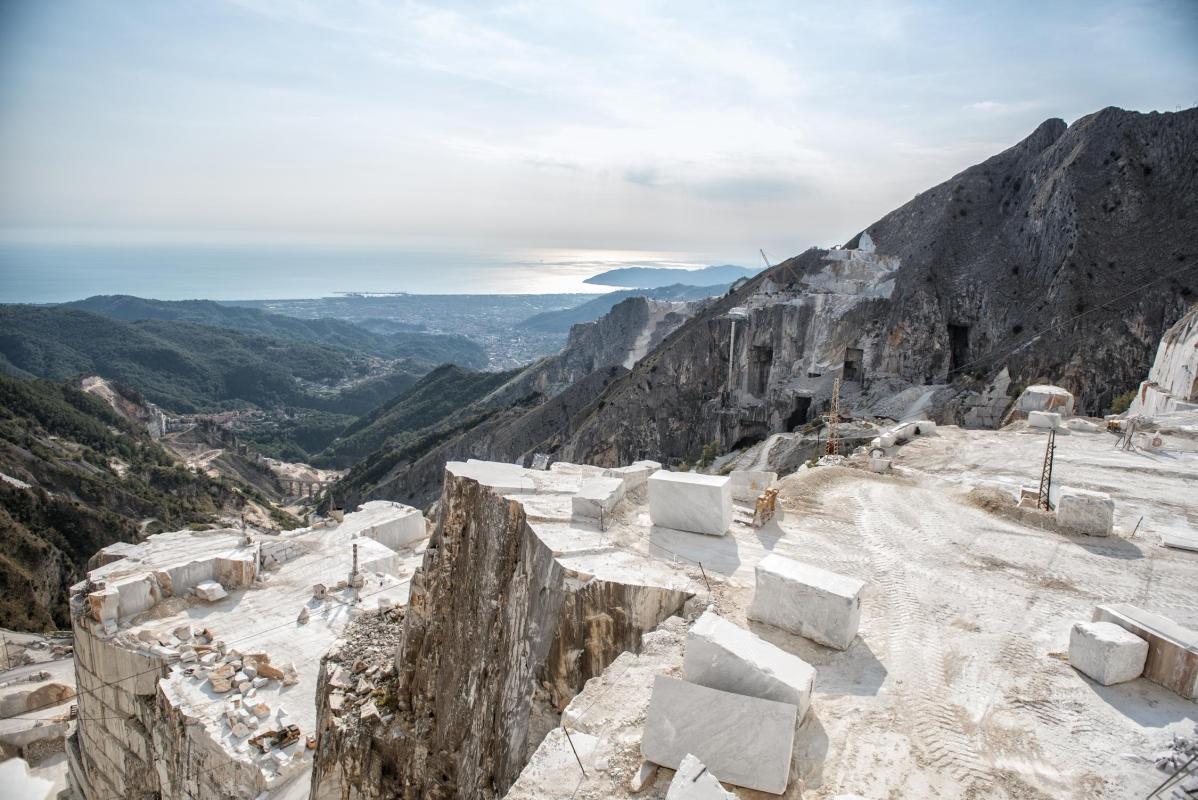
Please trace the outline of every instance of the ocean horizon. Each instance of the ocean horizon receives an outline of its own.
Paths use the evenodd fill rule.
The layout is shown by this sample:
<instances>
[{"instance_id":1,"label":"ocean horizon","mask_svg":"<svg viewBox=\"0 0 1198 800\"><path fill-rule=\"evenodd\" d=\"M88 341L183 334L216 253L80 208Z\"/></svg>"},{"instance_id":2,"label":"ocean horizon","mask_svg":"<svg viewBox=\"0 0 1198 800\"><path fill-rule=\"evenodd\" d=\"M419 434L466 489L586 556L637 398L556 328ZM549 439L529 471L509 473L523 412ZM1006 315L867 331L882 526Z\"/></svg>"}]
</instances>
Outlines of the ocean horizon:
<instances>
[{"instance_id":1,"label":"ocean horizon","mask_svg":"<svg viewBox=\"0 0 1198 800\"><path fill-rule=\"evenodd\" d=\"M126 243L57 243L0 241L0 303L59 303L100 295L125 294L157 299L272 300L316 298L355 293L464 294L602 294L618 288L584 283L585 279L611 269L635 266L692 269L728 261L699 254L661 251L535 248L497 252L455 251L385 245Z\"/></svg>"}]
</instances>

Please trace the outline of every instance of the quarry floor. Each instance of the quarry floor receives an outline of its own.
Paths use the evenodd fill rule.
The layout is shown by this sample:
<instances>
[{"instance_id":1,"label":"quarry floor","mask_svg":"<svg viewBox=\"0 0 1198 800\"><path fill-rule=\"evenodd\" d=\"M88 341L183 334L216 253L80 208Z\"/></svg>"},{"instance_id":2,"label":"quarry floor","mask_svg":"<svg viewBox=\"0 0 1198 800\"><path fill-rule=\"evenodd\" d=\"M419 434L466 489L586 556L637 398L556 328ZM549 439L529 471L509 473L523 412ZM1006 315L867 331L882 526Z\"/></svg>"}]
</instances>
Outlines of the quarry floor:
<instances>
[{"instance_id":1,"label":"quarry floor","mask_svg":"<svg viewBox=\"0 0 1198 800\"><path fill-rule=\"evenodd\" d=\"M1198 553L1162 548L1157 529L1192 525L1198 486L1198 461L1113 450L1114 437L1101 433L1057 438L1056 483L1110 491L1117 502L1115 537L1094 538L1025 525L980 507L967 493L980 485L1011 489L1038 482L1045 437L1021 430L965 431L950 427L896 449L894 473L882 476L845 466L803 470L780 482L784 519L759 531L747 526L750 510L741 506L729 535L720 538L652 528L644 506L629 506L607 532L613 541L656 558L678 562L701 581L695 561L702 561L720 613L818 668L812 708L797 732L788 797L821 798L1122 798L1144 796L1165 778L1150 760L1175 734L1190 734L1198 718L1198 705L1144 679L1102 688L1067 665L1068 629L1102 603L1129 602L1198 629ZM653 673L680 675L686 627L678 620L648 640L643 655L625 654L575 698L565 715L589 775L584 780L559 730L546 739L509 797L629 797L628 779L640 763L639 738ZM866 580L860 636L847 651L837 652L744 618L753 590L753 566L770 551ZM664 797L672 772L661 768L653 786L637 797ZM737 788L741 798L772 797ZM1142 515L1139 532L1127 538Z\"/></svg>"}]
</instances>

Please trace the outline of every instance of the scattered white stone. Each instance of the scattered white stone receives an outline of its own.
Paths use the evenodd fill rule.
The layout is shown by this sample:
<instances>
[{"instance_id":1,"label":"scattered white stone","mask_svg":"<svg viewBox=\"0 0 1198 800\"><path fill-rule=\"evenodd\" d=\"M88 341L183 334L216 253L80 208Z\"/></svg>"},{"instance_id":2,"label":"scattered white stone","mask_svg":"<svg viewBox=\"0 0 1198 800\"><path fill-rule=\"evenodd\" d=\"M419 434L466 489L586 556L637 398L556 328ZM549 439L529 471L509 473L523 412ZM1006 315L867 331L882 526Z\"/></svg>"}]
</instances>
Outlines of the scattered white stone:
<instances>
[{"instance_id":1,"label":"scattered white stone","mask_svg":"<svg viewBox=\"0 0 1198 800\"><path fill-rule=\"evenodd\" d=\"M776 555L771 553L755 567L756 586L753 600L747 612L749 618L770 624L833 648L844 650L852 644L857 632L860 616L860 594L865 582Z\"/></svg>"},{"instance_id":2,"label":"scattered white stone","mask_svg":"<svg viewBox=\"0 0 1198 800\"><path fill-rule=\"evenodd\" d=\"M1110 536L1113 527L1114 502L1108 494L1069 487L1062 487L1058 494L1056 508L1056 518L1060 525L1091 536Z\"/></svg>"},{"instance_id":3,"label":"scattered white stone","mask_svg":"<svg viewBox=\"0 0 1198 800\"><path fill-rule=\"evenodd\" d=\"M198 597L209 602L213 602L221 599L227 596L227 592L221 584L212 580L207 580L199 583L194 587L195 592Z\"/></svg>"},{"instance_id":4,"label":"scattered white stone","mask_svg":"<svg viewBox=\"0 0 1198 800\"><path fill-rule=\"evenodd\" d=\"M693 754L725 781L739 786L779 794L784 792L788 783L798 708L794 705L719 691L657 674L647 713L641 745L643 758L676 770L687 754Z\"/></svg>"},{"instance_id":5,"label":"scattered white stone","mask_svg":"<svg viewBox=\"0 0 1198 800\"><path fill-rule=\"evenodd\" d=\"M671 472L663 470L655 473L647 480L651 522L655 525L676 530L723 536L734 519L730 479L723 477L684 472Z\"/></svg>"},{"instance_id":6,"label":"scattered white stone","mask_svg":"<svg viewBox=\"0 0 1198 800\"><path fill-rule=\"evenodd\" d=\"M725 791L718 780L698 758L688 753L681 762L667 790L666 800L727 800L736 798L735 794Z\"/></svg>"},{"instance_id":7,"label":"scattered white stone","mask_svg":"<svg viewBox=\"0 0 1198 800\"><path fill-rule=\"evenodd\" d=\"M658 765L645 759L640 765L637 771L632 777L630 781L630 791L635 794L639 793L652 784L657 774Z\"/></svg>"},{"instance_id":8,"label":"scattered white stone","mask_svg":"<svg viewBox=\"0 0 1198 800\"><path fill-rule=\"evenodd\" d=\"M297 618L297 623L302 625L308 623L310 618L308 609L305 605L301 610Z\"/></svg>"},{"instance_id":9,"label":"scattered white stone","mask_svg":"<svg viewBox=\"0 0 1198 800\"><path fill-rule=\"evenodd\" d=\"M1143 673L1149 650L1148 642L1112 622L1078 622L1073 625L1070 635L1069 656L1070 664L1100 684L1107 685L1133 680Z\"/></svg>"},{"instance_id":10,"label":"scattered white stone","mask_svg":"<svg viewBox=\"0 0 1198 800\"><path fill-rule=\"evenodd\" d=\"M244 739L250 735L250 729L245 725L240 722L232 726L231 734L238 739Z\"/></svg>"},{"instance_id":11,"label":"scattered white stone","mask_svg":"<svg viewBox=\"0 0 1198 800\"><path fill-rule=\"evenodd\" d=\"M812 666L798 657L782 650L709 610L698 619L688 632L683 667L686 680L704 686L724 691L792 704L798 708L798 719L802 720L810 705L811 694L816 672Z\"/></svg>"}]
</instances>

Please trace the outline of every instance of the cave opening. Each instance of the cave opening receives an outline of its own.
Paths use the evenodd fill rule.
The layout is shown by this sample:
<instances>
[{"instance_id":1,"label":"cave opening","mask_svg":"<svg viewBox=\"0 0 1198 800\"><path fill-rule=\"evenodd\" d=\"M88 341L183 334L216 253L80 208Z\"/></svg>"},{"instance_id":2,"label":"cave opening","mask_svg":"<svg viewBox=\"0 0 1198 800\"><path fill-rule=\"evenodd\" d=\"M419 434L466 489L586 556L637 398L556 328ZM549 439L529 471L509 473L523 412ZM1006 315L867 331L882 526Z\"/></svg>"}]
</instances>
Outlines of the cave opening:
<instances>
[{"instance_id":1,"label":"cave opening","mask_svg":"<svg viewBox=\"0 0 1198 800\"><path fill-rule=\"evenodd\" d=\"M948 324L947 328L949 337L950 351L949 374L954 375L969 362L969 333L970 329L969 325Z\"/></svg>"},{"instance_id":2,"label":"cave opening","mask_svg":"<svg viewBox=\"0 0 1198 800\"><path fill-rule=\"evenodd\" d=\"M846 382L857 382L861 381L863 374L862 366L863 356L863 350L856 348L846 348L844 356L842 375L842 380Z\"/></svg>"},{"instance_id":3,"label":"cave opening","mask_svg":"<svg viewBox=\"0 0 1198 800\"><path fill-rule=\"evenodd\" d=\"M794 407L786 422L786 427L788 431L793 431L806 424L811 404L811 398L799 396L794 399Z\"/></svg>"}]
</instances>

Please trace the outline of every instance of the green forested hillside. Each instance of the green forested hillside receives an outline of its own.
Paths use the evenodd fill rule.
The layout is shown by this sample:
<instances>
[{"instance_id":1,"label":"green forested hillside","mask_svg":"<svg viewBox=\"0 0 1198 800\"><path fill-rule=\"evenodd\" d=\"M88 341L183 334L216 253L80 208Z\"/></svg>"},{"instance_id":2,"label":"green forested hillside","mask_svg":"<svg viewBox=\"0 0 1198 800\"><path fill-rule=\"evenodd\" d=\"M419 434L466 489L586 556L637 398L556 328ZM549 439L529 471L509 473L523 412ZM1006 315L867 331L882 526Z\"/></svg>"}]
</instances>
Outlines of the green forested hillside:
<instances>
[{"instance_id":1,"label":"green forested hillside","mask_svg":"<svg viewBox=\"0 0 1198 800\"><path fill-rule=\"evenodd\" d=\"M407 390L345 428L337 439L317 458L318 464L342 468L351 466L362 457L382 447L401 447L462 410L511 379L518 371L496 373L465 370L453 365L445 365L427 374Z\"/></svg>"},{"instance_id":2,"label":"green forested hillside","mask_svg":"<svg viewBox=\"0 0 1198 800\"><path fill-rule=\"evenodd\" d=\"M165 301L122 295L101 295L70 303L63 306L95 313L125 322L145 320L181 321L230 329L237 332L289 341L317 343L358 353L390 358L410 359L432 366L452 362L467 367L485 367L486 357L483 347L463 336L405 330L377 332L343 320L331 318L306 319L270 313L256 308L226 305L207 300Z\"/></svg>"},{"instance_id":3,"label":"green forested hillside","mask_svg":"<svg viewBox=\"0 0 1198 800\"><path fill-rule=\"evenodd\" d=\"M145 431L127 422L101 400L66 384L0 377L0 536L0 626L27 629L70 626L66 605L67 586L80 579L87 561L98 549L115 541L136 541L143 534L215 522L222 508L238 508L254 497L252 490L194 473L177 464ZM280 521L290 525L296 521L280 516Z\"/></svg>"},{"instance_id":4,"label":"green forested hillside","mask_svg":"<svg viewBox=\"0 0 1198 800\"><path fill-rule=\"evenodd\" d=\"M393 392L409 385L424 369L412 364L357 383L344 393L334 386L367 373L372 366L368 357L320 344L250 335L196 323L158 321L123 322L71 308L0 305L0 371L19 377L37 377L59 380L90 372L114 379L143 393L150 400L179 413L222 410L251 404L266 408L294 406L355 415L364 413Z\"/></svg>"}]
</instances>

